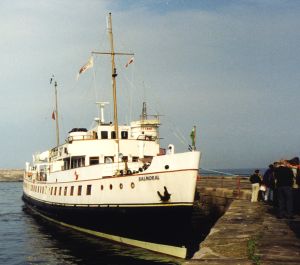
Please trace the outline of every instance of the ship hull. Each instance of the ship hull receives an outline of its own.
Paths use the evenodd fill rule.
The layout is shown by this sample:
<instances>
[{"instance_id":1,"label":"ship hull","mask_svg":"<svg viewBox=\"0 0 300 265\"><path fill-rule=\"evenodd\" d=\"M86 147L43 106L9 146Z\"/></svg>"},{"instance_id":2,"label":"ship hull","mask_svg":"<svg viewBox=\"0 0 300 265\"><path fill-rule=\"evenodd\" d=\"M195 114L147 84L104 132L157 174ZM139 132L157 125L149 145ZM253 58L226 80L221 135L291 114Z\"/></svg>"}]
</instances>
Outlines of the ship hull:
<instances>
[{"instance_id":1,"label":"ship hull","mask_svg":"<svg viewBox=\"0 0 300 265\"><path fill-rule=\"evenodd\" d=\"M180 247L186 245L188 240L187 236L190 225L190 219L192 210L192 206L171 205L161 206L153 206L119 207L89 207L67 206L46 204L28 196L23 193L23 200L27 206L43 215L59 222L86 229L115 236L154 243L159 244L178 246Z\"/></svg>"},{"instance_id":2,"label":"ship hull","mask_svg":"<svg viewBox=\"0 0 300 265\"><path fill-rule=\"evenodd\" d=\"M188 238L190 226L190 221L194 199L200 154L195 152L167 155L153 158L151 166L143 172L121 176L109 176L95 177L103 172L103 165L80 168L64 171L60 171L49 174L46 181L35 178L25 174L23 185L23 200L27 206L47 219L81 231L124 243L127 239L132 240L129 244L165 253L169 252L148 248L149 244L157 244L165 246L173 246L177 247L175 255L172 251L171 255L185 257L177 254L179 248L180 254L182 246L188 245ZM133 239L146 244L138 244L132 243Z\"/></svg>"}]
</instances>

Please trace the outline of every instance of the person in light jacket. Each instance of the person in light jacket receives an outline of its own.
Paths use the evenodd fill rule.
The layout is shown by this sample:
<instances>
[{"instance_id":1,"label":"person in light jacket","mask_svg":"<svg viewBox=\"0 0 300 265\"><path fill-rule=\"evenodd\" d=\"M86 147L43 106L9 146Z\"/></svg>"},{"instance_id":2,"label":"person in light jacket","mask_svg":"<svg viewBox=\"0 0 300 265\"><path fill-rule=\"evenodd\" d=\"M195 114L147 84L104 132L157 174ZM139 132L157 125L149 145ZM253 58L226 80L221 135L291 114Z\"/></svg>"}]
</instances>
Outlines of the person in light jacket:
<instances>
[{"instance_id":1,"label":"person in light jacket","mask_svg":"<svg viewBox=\"0 0 300 265\"><path fill-rule=\"evenodd\" d=\"M249 179L252 185L252 191L251 202L256 202L258 201L258 197L260 185L262 181L260 176L259 171L257 168L254 172L255 173L251 175Z\"/></svg>"}]
</instances>

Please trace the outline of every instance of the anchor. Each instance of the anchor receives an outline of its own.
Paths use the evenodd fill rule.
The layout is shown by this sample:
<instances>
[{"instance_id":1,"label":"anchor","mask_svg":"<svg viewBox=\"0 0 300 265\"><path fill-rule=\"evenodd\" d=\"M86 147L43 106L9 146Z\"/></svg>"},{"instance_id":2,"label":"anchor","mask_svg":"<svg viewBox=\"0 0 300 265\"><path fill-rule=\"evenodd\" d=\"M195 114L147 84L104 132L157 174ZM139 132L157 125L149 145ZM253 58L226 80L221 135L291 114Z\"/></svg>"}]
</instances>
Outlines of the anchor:
<instances>
[{"instance_id":1,"label":"anchor","mask_svg":"<svg viewBox=\"0 0 300 265\"><path fill-rule=\"evenodd\" d=\"M166 187L164 185L164 195L161 195L161 194L158 190L157 193L160 198L162 202L166 202L169 201L169 200L171 196L171 195L168 191Z\"/></svg>"}]
</instances>

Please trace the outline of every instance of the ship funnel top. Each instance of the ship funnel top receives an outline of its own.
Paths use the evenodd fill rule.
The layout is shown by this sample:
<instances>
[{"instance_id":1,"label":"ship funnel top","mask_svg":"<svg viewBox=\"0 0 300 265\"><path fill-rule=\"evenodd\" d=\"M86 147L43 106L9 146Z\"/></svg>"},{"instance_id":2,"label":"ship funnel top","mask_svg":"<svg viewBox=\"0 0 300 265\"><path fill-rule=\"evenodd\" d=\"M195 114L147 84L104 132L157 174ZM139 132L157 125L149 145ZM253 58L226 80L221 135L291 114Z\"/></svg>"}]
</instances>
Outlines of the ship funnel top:
<instances>
[{"instance_id":1,"label":"ship funnel top","mask_svg":"<svg viewBox=\"0 0 300 265\"><path fill-rule=\"evenodd\" d=\"M141 118L142 120L146 120L147 118L147 109L146 102L143 102L143 105Z\"/></svg>"},{"instance_id":2,"label":"ship funnel top","mask_svg":"<svg viewBox=\"0 0 300 265\"><path fill-rule=\"evenodd\" d=\"M96 102L97 106L98 104L99 112L99 118L95 118L95 121L99 122L99 124L104 124L105 121L104 116L104 111L105 105L109 104L109 102Z\"/></svg>"}]
</instances>

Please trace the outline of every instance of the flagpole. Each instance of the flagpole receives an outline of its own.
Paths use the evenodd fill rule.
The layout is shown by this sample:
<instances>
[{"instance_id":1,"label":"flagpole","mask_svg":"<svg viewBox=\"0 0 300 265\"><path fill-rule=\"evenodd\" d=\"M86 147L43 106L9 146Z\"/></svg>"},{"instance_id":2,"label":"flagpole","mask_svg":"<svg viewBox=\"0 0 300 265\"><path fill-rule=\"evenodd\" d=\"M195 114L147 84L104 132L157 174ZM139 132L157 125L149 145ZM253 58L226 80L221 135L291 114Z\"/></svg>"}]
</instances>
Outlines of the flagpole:
<instances>
[{"instance_id":1,"label":"flagpole","mask_svg":"<svg viewBox=\"0 0 300 265\"><path fill-rule=\"evenodd\" d=\"M57 82L56 80L54 84L55 90L55 106L56 118L55 116L56 120L55 118L56 122L56 143L58 147L59 145L59 126L58 113L58 109L57 94Z\"/></svg>"},{"instance_id":2,"label":"flagpole","mask_svg":"<svg viewBox=\"0 0 300 265\"><path fill-rule=\"evenodd\" d=\"M194 144L193 149L195 152L196 148L196 126L193 127L194 131Z\"/></svg>"},{"instance_id":3,"label":"flagpole","mask_svg":"<svg viewBox=\"0 0 300 265\"><path fill-rule=\"evenodd\" d=\"M57 82L58 81L54 80L54 76L53 74L50 80L50 84L52 84L52 81L54 81L54 85L55 99L55 108L54 115L55 113L54 118L52 115L52 119L55 119L56 123L56 145L59 146L59 141L60 143L59 136L59 129L58 112L58 102L57 97L58 99L57 94Z\"/></svg>"}]
</instances>

